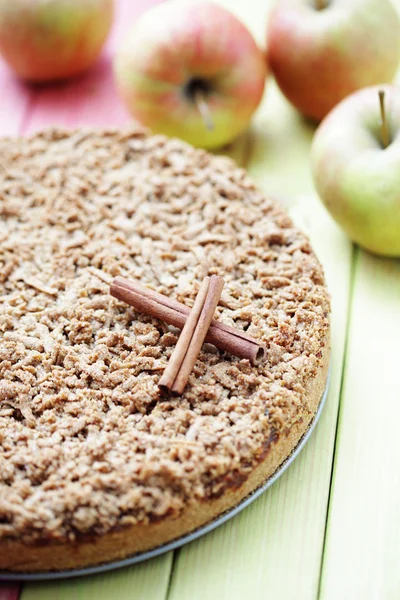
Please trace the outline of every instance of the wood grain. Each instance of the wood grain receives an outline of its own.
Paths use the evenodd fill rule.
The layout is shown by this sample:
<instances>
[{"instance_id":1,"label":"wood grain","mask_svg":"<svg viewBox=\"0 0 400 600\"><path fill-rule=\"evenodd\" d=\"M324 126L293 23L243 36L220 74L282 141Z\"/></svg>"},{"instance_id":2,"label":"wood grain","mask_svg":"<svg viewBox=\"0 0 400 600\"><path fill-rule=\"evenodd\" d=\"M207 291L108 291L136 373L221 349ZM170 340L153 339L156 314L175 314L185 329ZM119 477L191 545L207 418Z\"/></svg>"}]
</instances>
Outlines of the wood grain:
<instances>
[{"instance_id":1,"label":"wood grain","mask_svg":"<svg viewBox=\"0 0 400 600\"><path fill-rule=\"evenodd\" d=\"M0 56L0 136L13 136L21 133L29 113L32 100L32 90L16 78L4 62Z\"/></svg>"},{"instance_id":2,"label":"wood grain","mask_svg":"<svg viewBox=\"0 0 400 600\"><path fill-rule=\"evenodd\" d=\"M352 599L375 600L398 600L400 596L400 572L399 568L400 546L400 450L398 428L400 417L399 343L400 337L400 261L380 259L358 249L356 253L352 300L350 310L348 339L335 458L320 590L320 600ZM400 0L392 0L398 12L400 18ZM400 84L400 68L396 80Z\"/></svg>"},{"instance_id":3,"label":"wood grain","mask_svg":"<svg viewBox=\"0 0 400 600\"><path fill-rule=\"evenodd\" d=\"M166 596L172 561L172 552L160 557L134 566L95 576L25 585L20 600L164 600Z\"/></svg>"},{"instance_id":4,"label":"wood grain","mask_svg":"<svg viewBox=\"0 0 400 600\"><path fill-rule=\"evenodd\" d=\"M12 585L2 584L0 582L0 600L18 600L18 599L20 595L20 587L16 584Z\"/></svg>"},{"instance_id":5,"label":"wood grain","mask_svg":"<svg viewBox=\"0 0 400 600\"><path fill-rule=\"evenodd\" d=\"M361 598L365 600L398 600L400 596L400 572L399 568L400 546L400 455L399 434L400 412L399 345L400 335L400 261L379 259L359 250L357 256L347 355L339 424L332 494L322 577L321 600Z\"/></svg>"}]
</instances>

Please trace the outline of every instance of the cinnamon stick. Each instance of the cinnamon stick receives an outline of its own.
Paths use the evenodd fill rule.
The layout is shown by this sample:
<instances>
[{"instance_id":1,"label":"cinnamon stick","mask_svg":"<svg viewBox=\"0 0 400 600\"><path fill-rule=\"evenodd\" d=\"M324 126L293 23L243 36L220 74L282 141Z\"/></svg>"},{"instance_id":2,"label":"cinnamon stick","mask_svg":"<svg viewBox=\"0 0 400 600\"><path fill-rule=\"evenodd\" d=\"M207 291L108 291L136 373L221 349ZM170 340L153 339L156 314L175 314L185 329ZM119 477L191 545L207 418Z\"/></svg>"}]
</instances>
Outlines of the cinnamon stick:
<instances>
[{"instance_id":1,"label":"cinnamon stick","mask_svg":"<svg viewBox=\"0 0 400 600\"><path fill-rule=\"evenodd\" d=\"M159 386L162 391L171 391L177 394L181 394L185 387L188 379L204 341L221 294L224 283L223 279L217 276L213 276L204 278L192 309L183 329L173 353L160 381Z\"/></svg>"},{"instance_id":2,"label":"cinnamon stick","mask_svg":"<svg viewBox=\"0 0 400 600\"><path fill-rule=\"evenodd\" d=\"M206 276L201 285L193 306L180 335L176 346L172 354L168 364L160 380L159 385L160 389L164 391L172 390L175 381L189 347L191 341L205 303L206 298L209 291L210 278Z\"/></svg>"},{"instance_id":3,"label":"cinnamon stick","mask_svg":"<svg viewBox=\"0 0 400 600\"><path fill-rule=\"evenodd\" d=\"M135 280L118 277L111 283L110 292L112 296L132 306L138 311L161 320L170 325L183 329L191 309L185 305L173 299L156 292L144 286ZM239 330L212 319L205 341L213 344L220 349L238 357L248 359L253 365L264 361L266 357L266 346L258 340Z\"/></svg>"}]
</instances>

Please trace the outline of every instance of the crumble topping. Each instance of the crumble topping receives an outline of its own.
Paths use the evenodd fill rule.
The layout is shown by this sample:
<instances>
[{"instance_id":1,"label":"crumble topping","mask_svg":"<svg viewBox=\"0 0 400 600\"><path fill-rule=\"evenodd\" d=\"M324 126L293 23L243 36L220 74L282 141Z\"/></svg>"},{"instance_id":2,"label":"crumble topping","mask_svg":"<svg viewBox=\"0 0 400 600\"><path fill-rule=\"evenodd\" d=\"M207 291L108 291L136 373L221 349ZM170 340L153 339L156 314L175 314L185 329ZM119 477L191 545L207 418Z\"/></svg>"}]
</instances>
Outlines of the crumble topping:
<instances>
[{"instance_id":1,"label":"crumble topping","mask_svg":"<svg viewBox=\"0 0 400 600\"><path fill-rule=\"evenodd\" d=\"M0 139L0 539L16 537L24 540L71 539L86 533L104 533L118 527L178 514L187 503L214 497L244 480L276 439L287 434L293 424L310 415L305 386L317 374L328 327L329 302L321 268L305 235L297 230L283 208L257 190L245 172L224 157L216 157L178 141L140 131L47 130L28 139ZM182 397L160 397L157 384L180 332L140 313L109 296L109 282L117 275L140 280L144 284L191 306L204 275L221 274L226 282L215 318L263 339L269 348L267 361L257 367L205 344Z\"/></svg>"}]
</instances>

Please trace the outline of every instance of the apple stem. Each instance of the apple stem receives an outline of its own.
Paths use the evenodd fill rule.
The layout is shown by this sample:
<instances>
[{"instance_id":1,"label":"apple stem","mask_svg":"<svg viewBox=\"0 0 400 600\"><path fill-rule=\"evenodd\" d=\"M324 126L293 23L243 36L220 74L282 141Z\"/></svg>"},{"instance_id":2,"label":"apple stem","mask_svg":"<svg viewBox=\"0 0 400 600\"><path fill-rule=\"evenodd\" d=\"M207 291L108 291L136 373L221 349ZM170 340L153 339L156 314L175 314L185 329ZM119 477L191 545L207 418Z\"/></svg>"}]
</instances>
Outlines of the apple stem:
<instances>
[{"instance_id":1,"label":"apple stem","mask_svg":"<svg viewBox=\"0 0 400 600\"><path fill-rule=\"evenodd\" d=\"M315 2L317 10L323 10L327 5L327 0L315 0Z\"/></svg>"},{"instance_id":2,"label":"apple stem","mask_svg":"<svg viewBox=\"0 0 400 600\"><path fill-rule=\"evenodd\" d=\"M197 108L202 118L204 124L208 131L212 131L214 128L214 124L211 116L210 109L208 104L204 92L200 89L196 89L193 94L193 101Z\"/></svg>"},{"instance_id":3,"label":"apple stem","mask_svg":"<svg viewBox=\"0 0 400 600\"><path fill-rule=\"evenodd\" d=\"M385 92L382 90L380 90L379 93L380 108L381 120L381 138L384 149L390 144L390 139L385 107Z\"/></svg>"}]
</instances>

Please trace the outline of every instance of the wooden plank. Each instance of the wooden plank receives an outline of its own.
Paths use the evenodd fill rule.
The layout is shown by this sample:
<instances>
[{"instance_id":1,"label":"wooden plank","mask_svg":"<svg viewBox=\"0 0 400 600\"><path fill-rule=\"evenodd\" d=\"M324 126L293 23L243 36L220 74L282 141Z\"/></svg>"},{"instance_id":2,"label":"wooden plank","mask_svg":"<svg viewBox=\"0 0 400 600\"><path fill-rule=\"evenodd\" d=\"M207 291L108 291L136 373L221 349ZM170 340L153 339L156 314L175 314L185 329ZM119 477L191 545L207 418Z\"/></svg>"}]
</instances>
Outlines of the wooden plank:
<instances>
[{"instance_id":1,"label":"wooden plank","mask_svg":"<svg viewBox=\"0 0 400 600\"><path fill-rule=\"evenodd\" d=\"M28 115L32 98L32 93L30 88L18 80L0 57L0 136L11 136L16 135L21 132Z\"/></svg>"},{"instance_id":2,"label":"wooden plank","mask_svg":"<svg viewBox=\"0 0 400 600\"><path fill-rule=\"evenodd\" d=\"M122 569L101 575L60 581L47 582L26 585L23 590L21 600L118 600L165 600L172 562L172 552L158 558L136 566Z\"/></svg>"},{"instance_id":3,"label":"wooden plank","mask_svg":"<svg viewBox=\"0 0 400 600\"><path fill-rule=\"evenodd\" d=\"M16 584L14 585L0 584L0 600L18 600L20 593L20 587Z\"/></svg>"},{"instance_id":4,"label":"wooden plank","mask_svg":"<svg viewBox=\"0 0 400 600\"><path fill-rule=\"evenodd\" d=\"M321 600L361 598L365 600L398 600L400 596L400 572L399 568L400 546L400 453L399 438L400 408L399 351L400 329L400 261L380 259L358 250L345 373L341 406L336 457L320 596Z\"/></svg>"},{"instance_id":5,"label":"wooden plank","mask_svg":"<svg viewBox=\"0 0 400 600\"><path fill-rule=\"evenodd\" d=\"M398 442L398 426L400 414L400 385L398 375L400 327L400 262L380 259L358 250L357 255L351 317L336 448L334 472L321 580L320 600L361 598L365 600L398 600L400 596L400 572L398 567L400 552L400 448ZM394 5L400 15L400 0L393 0ZM395 81L400 84L400 68Z\"/></svg>"},{"instance_id":6,"label":"wooden plank","mask_svg":"<svg viewBox=\"0 0 400 600\"><path fill-rule=\"evenodd\" d=\"M343 359L351 269L352 247L327 214L314 193L309 171L308 156L313 130L282 98L271 81L250 133L249 172L266 192L279 198L285 203L297 223L308 232L325 269L329 287L333 294L332 311L332 376L329 396L323 417L312 439L297 461L276 485L243 513L217 531L181 550L178 554L171 582L169 600L188 598L192 600L237 600L247 597L257 600L275 596L281 599L309 600L317 597L321 558L324 538ZM241 17L250 27L258 39L262 39L266 15L266 3L259 0L239 1L227 0L223 3Z\"/></svg>"}]
</instances>

